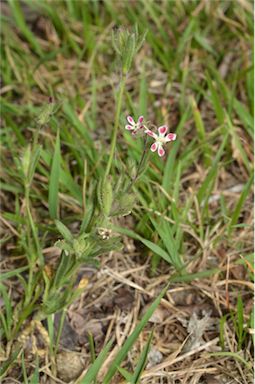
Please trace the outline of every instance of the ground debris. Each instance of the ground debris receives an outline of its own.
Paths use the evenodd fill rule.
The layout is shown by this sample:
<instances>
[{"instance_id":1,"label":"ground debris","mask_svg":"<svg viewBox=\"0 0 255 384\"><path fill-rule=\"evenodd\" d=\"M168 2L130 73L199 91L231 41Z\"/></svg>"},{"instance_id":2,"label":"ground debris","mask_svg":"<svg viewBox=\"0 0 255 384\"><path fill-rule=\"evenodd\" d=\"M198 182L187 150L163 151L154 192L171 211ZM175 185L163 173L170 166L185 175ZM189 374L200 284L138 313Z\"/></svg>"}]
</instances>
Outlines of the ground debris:
<instances>
[{"instance_id":1,"label":"ground debris","mask_svg":"<svg viewBox=\"0 0 255 384\"><path fill-rule=\"evenodd\" d=\"M186 325L188 333L189 333L189 338L186 343L183 350L185 352L187 352L199 347L205 343L204 339L203 338L204 333L210 326L210 313L204 312L204 316L200 320L198 317L196 313L194 312ZM183 321L183 325L185 324Z\"/></svg>"}]
</instances>

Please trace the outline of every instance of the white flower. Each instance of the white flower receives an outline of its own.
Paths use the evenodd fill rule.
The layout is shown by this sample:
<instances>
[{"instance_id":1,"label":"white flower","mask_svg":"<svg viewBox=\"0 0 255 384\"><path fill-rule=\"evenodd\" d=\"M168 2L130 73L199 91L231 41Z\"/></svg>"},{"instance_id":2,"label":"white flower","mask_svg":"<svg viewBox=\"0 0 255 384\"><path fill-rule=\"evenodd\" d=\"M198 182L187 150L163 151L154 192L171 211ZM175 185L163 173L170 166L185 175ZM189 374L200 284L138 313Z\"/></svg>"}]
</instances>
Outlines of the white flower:
<instances>
[{"instance_id":1,"label":"white flower","mask_svg":"<svg viewBox=\"0 0 255 384\"><path fill-rule=\"evenodd\" d=\"M130 115L129 117L128 115L127 120L129 124L125 126L125 129L132 131L133 131L132 134L136 134L138 130L144 128L142 122L143 124L144 117L142 116L139 117L137 122L136 124L134 120Z\"/></svg>"},{"instance_id":2,"label":"white flower","mask_svg":"<svg viewBox=\"0 0 255 384\"><path fill-rule=\"evenodd\" d=\"M144 130L146 131L144 132L156 140L155 141L151 146L151 151L154 152L157 150L160 157L164 156L165 152L163 145L171 141L177 140L176 139L176 134L172 133L168 133L167 135L168 127L164 125L165 126L160 126L158 129L159 134L158 135L150 130Z\"/></svg>"}]
</instances>

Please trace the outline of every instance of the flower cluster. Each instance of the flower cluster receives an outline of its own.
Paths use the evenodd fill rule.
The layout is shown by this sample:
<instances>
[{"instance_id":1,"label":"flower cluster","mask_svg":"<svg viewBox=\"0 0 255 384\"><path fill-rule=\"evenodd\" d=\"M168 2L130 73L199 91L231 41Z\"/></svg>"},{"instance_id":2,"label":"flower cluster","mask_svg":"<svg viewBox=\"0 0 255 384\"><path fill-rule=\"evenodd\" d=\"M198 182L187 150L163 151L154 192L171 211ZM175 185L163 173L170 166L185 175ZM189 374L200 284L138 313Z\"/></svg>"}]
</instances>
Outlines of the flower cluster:
<instances>
[{"instance_id":1,"label":"flower cluster","mask_svg":"<svg viewBox=\"0 0 255 384\"><path fill-rule=\"evenodd\" d=\"M155 140L153 144L152 144L150 148L152 152L158 151L157 152L160 157L164 156L165 152L163 145L164 145L169 142L172 141L176 140L176 134L172 133L168 133L168 127L165 125L159 127L158 130L158 134L157 134L146 127L147 126L143 123L144 119L141 115L136 122L131 116L128 116L127 119L128 123L125 127L127 130L132 131L132 134L136 134L139 130L144 130L144 133L151 137Z\"/></svg>"}]
</instances>

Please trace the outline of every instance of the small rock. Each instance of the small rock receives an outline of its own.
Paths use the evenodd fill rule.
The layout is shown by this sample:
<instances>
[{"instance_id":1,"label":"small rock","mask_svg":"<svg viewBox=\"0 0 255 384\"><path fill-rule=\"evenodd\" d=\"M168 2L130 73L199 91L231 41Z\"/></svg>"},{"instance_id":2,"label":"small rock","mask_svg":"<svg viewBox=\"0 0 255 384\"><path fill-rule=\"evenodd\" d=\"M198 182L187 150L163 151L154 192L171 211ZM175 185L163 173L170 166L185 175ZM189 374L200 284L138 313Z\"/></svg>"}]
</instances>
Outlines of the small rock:
<instances>
[{"instance_id":1,"label":"small rock","mask_svg":"<svg viewBox=\"0 0 255 384\"><path fill-rule=\"evenodd\" d=\"M158 364L162 361L163 357L162 353L158 350L156 348L152 348L149 353L148 356L148 363L146 368L148 369Z\"/></svg>"},{"instance_id":2,"label":"small rock","mask_svg":"<svg viewBox=\"0 0 255 384\"><path fill-rule=\"evenodd\" d=\"M70 381L75 379L81 374L85 367L81 357L79 354L71 351L63 351L59 353L58 352L56 361L58 377L62 380L66 382L70 382Z\"/></svg>"}]
</instances>

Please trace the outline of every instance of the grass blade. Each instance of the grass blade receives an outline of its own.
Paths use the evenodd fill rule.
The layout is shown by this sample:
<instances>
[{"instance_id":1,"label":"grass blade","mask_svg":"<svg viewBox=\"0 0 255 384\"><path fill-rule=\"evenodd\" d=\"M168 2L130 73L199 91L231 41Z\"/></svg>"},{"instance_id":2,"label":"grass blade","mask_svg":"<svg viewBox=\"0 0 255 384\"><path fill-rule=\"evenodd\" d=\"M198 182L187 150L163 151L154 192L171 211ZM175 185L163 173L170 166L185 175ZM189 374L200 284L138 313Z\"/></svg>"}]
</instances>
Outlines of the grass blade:
<instances>
[{"instance_id":1,"label":"grass blade","mask_svg":"<svg viewBox=\"0 0 255 384\"><path fill-rule=\"evenodd\" d=\"M231 216L231 220L229 224L228 235L230 235L235 225L237 224L239 216L240 216L241 210L247 198L251 188L253 184L254 177L252 174L250 178L244 188L239 199L235 208L234 211Z\"/></svg>"},{"instance_id":2,"label":"grass blade","mask_svg":"<svg viewBox=\"0 0 255 384\"><path fill-rule=\"evenodd\" d=\"M135 233L134 231L124 228L119 227L117 226L113 226L112 229L117 232L128 236L132 238L140 241L153 252L160 256L161 257L170 264L172 264L169 254L160 247L159 246Z\"/></svg>"},{"instance_id":3,"label":"grass blade","mask_svg":"<svg viewBox=\"0 0 255 384\"><path fill-rule=\"evenodd\" d=\"M25 21L23 13L21 7L20 2L17 0L9 0L9 4L12 10L13 15L16 23L18 27L24 36L31 45L35 51L39 56L42 56L43 54L41 47L34 35L28 27Z\"/></svg>"},{"instance_id":4,"label":"grass blade","mask_svg":"<svg viewBox=\"0 0 255 384\"><path fill-rule=\"evenodd\" d=\"M91 384L94 379L96 378L99 371L103 364L112 345L112 340L110 340L102 350L91 367L88 370L84 377L79 382L79 384Z\"/></svg>"},{"instance_id":5,"label":"grass blade","mask_svg":"<svg viewBox=\"0 0 255 384\"><path fill-rule=\"evenodd\" d=\"M131 381L131 384L137 384L139 383L139 379L144 369L149 351L153 335L153 332L151 332L150 336L140 356Z\"/></svg>"},{"instance_id":6,"label":"grass blade","mask_svg":"<svg viewBox=\"0 0 255 384\"><path fill-rule=\"evenodd\" d=\"M183 263L178 253L175 240L173 236L172 230L169 223L168 224L165 220L161 220L158 224L151 216L150 219L155 229L159 235L163 242L163 243L167 250L171 261L171 264L178 270L182 269L183 265Z\"/></svg>"},{"instance_id":7,"label":"grass blade","mask_svg":"<svg viewBox=\"0 0 255 384\"><path fill-rule=\"evenodd\" d=\"M60 164L61 160L60 145L59 131L58 130L56 140L55 149L52 162L50 177L49 184L49 198L48 196L49 210L50 216L53 220L54 219L58 218L58 198L59 186Z\"/></svg>"},{"instance_id":8,"label":"grass blade","mask_svg":"<svg viewBox=\"0 0 255 384\"><path fill-rule=\"evenodd\" d=\"M108 384L112 381L111 380L118 368L118 367L125 358L140 334L144 327L147 323L155 310L160 303L161 300L165 294L168 288L168 286L162 290L160 294L154 301L148 309L138 325L136 327L132 334L130 335L118 353L110 367L105 377L104 376L103 384Z\"/></svg>"}]
</instances>

